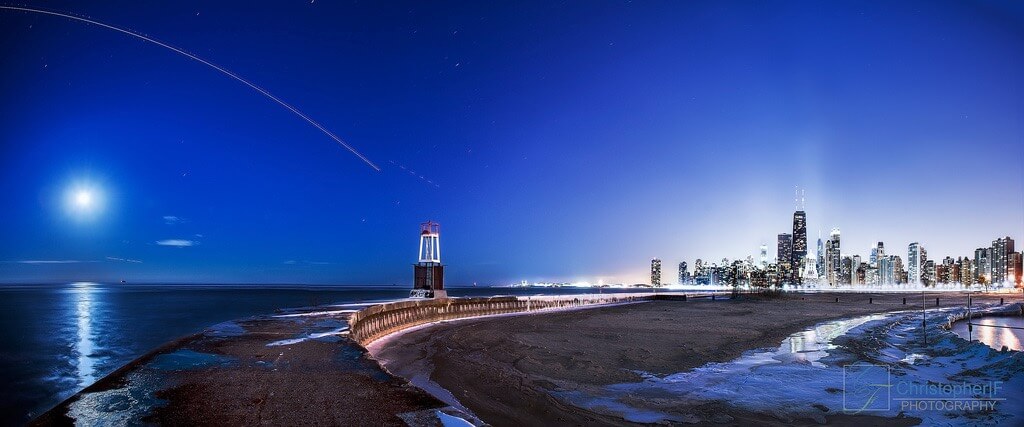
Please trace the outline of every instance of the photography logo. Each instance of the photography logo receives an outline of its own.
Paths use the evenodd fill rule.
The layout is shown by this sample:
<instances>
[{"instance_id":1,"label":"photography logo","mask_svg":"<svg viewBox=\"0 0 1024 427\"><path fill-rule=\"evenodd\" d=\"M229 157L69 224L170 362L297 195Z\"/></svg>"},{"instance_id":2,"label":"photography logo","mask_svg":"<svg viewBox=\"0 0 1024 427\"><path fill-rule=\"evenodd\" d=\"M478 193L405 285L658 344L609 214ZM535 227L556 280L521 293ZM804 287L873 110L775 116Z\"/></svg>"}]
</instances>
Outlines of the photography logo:
<instances>
[{"instance_id":1,"label":"photography logo","mask_svg":"<svg viewBox=\"0 0 1024 427\"><path fill-rule=\"evenodd\" d=\"M843 408L845 412L857 413L867 411L890 411L891 395L891 387L889 366L883 365L861 364L853 364L843 366L844 383L843 392Z\"/></svg>"}]
</instances>

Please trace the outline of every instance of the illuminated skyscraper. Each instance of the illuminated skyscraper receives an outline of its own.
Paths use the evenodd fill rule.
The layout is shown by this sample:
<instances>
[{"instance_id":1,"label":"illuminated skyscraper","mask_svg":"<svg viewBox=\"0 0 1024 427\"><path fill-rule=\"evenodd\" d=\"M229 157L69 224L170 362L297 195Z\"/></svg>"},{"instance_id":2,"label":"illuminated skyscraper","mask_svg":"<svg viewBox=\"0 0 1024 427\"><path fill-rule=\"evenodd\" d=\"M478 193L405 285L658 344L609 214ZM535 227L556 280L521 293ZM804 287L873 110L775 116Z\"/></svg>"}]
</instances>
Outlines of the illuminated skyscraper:
<instances>
[{"instance_id":1,"label":"illuminated skyscraper","mask_svg":"<svg viewBox=\"0 0 1024 427\"><path fill-rule=\"evenodd\" d=\"M832 228L829 239L826 243L826 268L824 273L829 284L840 284L841 257L840 230L837 228Z\"/></svg>"},{"instance_id":2,"label":"illuminated skyscraper","mask_svg":"<svg viewBox=\"0 0 1024 427\"><path fill-rule=\"evenodd\" d=\"M867 284L865 277L866 265L862 263L861 257L858 255L854 255L850 257L850 276L847 283L842 281L840 282L852 284Z\"/></svg>"},{"instance_id":3,"label":"illuminated skyscraper","mask_svg":"<svg viewBox=\"0 0 1024 427\"><path fill-rule=\"evenodd\" d=\"M804 262L808 252L806 226L806 213L802 210L798 210L794 213L793 220L793 248L791 256L791 262L793 275L791 283L798 284L802 283L800 278Z\"/></svg>"},{"instance_id":4,"label":"illuminated skyscraper","mask_svg":"<svg viewBox=\"0 0 1024 427\"><path fill-rule=\"evenodd\" d=\"M697 284L710 284L710 274L708 266L702 260L698 258L695 262L694 279Z\"/></svg>"},{"instance_id":5,"label":"illuminated skyscraper","mask_svg":"<svg viewBox=\"0 0 1024 427\"><path fill-rule=\"evenodd\" d=\"M852 278L856 271L852 257L846 256L842 257L839 264L840 266L838 277L839 283L844 284L852 284Z\"/></svg>"},{"instance_id":6,"label":"illuminated skyscraper","mask_svg":"<svg viewBox=\"0 0 1024 427\"><path fill-rule=\"evenodd\" d=\"M990 283L991 279L990 248L978 248L975 250L974 261L974 283Z\"/></svg>"},{"instance_id":7,"label":"illuminated skyscraper","mask_svg":"<svg viewBox=\"0 0 1024 427\"><path fill-rule=\"evenodd\" d=\"M1011 252L1008 256L1007 281L1018 286L1024 281L1024 253L1020 252Z\"/></svg>"},{"instance_id":8,"label":"illuminated skyscraper","mask_svg":"<svg viewBox=\"0 0 1024 427\"><path fill-rule=\"evenodd\" d=\"M1014 242L1008 235L1007 237L996 239L992 244L990 255L991 275L992 283L1002 283L1008 281L1008 276L1009 258L1014 251Z\"/></svg>"},{"instance_id":9,"label":"illuminated skyscraper","mask_svg":"<svg viewBox=\"0 0 1024 427\"><path fill-rule=\"evenodd\" d=\"M974 281L975 272L974 271L975 269L970 257L964 257L962 258L958 258L959 264L960 275L957 280L964 286L970 286Z\"/></svg>"},{"instance_id":10,"label":"illuminated skyscraper","mask_svg":"<svg viewBox=\"0 0 1024 427\"><path fill-rule=\"evenodd\" d=\"M801 277L804 282L810 282L817 283L819 276L817 268L817 261L815 255L808 255Z\"/></svg>"},{"instance_id":11,"label":"illuminated skyscraper","mask_svg":"<svg viewBox=\"0 0 1024 427\"><path fill-rule=\"evenodd\" d=\"M780 276L785 283L792 283L793 272L794 266L792 265L793 243L792 235L788 233L782 233L778 235L777 242L777 262L780 272Z\"/></svg>"},{"instance_id":12,"label":"illuminated skyscraper","mask_svg":"<svg viewBox=\"0 0 1024 427\"><path fill-rule=\"evenodd\" d=\"M892 258L887 256L878 256L878 284L886 285L895 283L895 267ZM879 249L881 253L885 250Z\"/></svg>"},{"instance_id":13,"label":"illuminated skyscraper","mask_svg":"<svg viewBox=\"0 0 1024 427\"><path fill-rule=\"evenodd\" d=\"M763 244L760 247L760 258L759 262L760 266L762 269L766 269L768 264L767 253L768 248L767 245Z\"/></svg>"},{"instance_id":14,"label":"illuminated skyscraper","mask_svg":"<svg viewBox=\"0 0 1024 427\"><path fill-rule=\"evenodd\" d=\"M908 283L913 284L918 284L922 282L922 272L923 264L922 266L923 259L922 248L918 242L912 242L908 247L908 257L907 261L908 277Z\"/></svg>"},{"instance_id":15,"label":"illuminated skyscraper","mask_svg":"<svg viewBox=\"0 0 1024 427\"><path fill-rule=\"evenodd\" d=\"M679 263L678 268L678 279L680 285L687 284L689 283L689 274L687 264L685 261Z\"/></svg>"},{"instance_id":16,"label":"illuminated skyscraper","mask_svg":"<svg viewBox=\"0 0 1024 427\"><path fill-rule=\"evenodd\" d=\"M817 241L816 261L817 261L816 269L820 277L825 276L825 255L824 244L821 238L819 230L819 235Z\"/></svg>"},{"instance_id":17,"label":"illuminated skyscraper","mask_svg":"<svg viewBox=\"0 0 1024 427\"><path fill-rule=\"evenodd\" d=\"M934 286L936 283L936 269L935 260L926 260L922 264L922 283L926 286Z\"/></svg>"},{"instance_id":18,"label":"illuminated skyscraper","mask_svg":"<svg viewBox=\"0 0 1024 427\"><path fill-rule=\"evenodd\" d=\"M907 283L907 275L904 264L901 257L897 255L889 256L893 259L894 273L894 283L900 284Z\"/></svg>"},{"instance_id":19,"label":"illuminated skyscraper","mask_svg":"<svg viewBox=\"0 0 1024 427\"><path fill-rule=\"evenodd\" d=\"M655 287L661 287L661 260L657 258L653 258L651 262L651 285Z\"/></svg>"}]
</instances>

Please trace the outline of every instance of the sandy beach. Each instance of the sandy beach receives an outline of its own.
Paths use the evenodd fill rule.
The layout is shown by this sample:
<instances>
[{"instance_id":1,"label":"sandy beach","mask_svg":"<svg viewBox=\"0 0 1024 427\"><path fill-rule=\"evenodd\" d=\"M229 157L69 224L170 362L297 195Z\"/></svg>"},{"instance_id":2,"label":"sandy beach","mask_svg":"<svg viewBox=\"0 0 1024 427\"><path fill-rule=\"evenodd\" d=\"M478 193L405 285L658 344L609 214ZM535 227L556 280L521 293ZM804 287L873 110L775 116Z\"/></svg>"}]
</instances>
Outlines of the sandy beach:
<instances>
[{"instance_id":1,"label":"sandy beach","mask_svg":"<svg viewBox=\"0 0 1024 427\"><path fill-rule=\"evenodd\" d=\"M662 301L532 315L464 320L413 330L370 345L371 354L389 371L421 385L440 386L483 420L494 425L620 425L629 423L619 418L584 410L555 397L554 392L569 390L588 390L611 384L641 381L640 371L662 375L685 371L713 362L727 362L752 349L777 347L787 336L823 321L869 314L921 308L922 294L832 294L814 293L767 297L745 296L737 300ZM731 406L727 402L693 403L682 401L674 409L696 424L818 425L820 421L811 418L787 420ZM914 425L921 421L914 418L886 418L843 414L836 408L821 408L828 425ZM966 297L956 294L929 295L925 302L929 309L934 308L936 296L943 307L966 304ZM975 302L998 301L998 296L975 298Z\"/></svg>"}]
</instances>

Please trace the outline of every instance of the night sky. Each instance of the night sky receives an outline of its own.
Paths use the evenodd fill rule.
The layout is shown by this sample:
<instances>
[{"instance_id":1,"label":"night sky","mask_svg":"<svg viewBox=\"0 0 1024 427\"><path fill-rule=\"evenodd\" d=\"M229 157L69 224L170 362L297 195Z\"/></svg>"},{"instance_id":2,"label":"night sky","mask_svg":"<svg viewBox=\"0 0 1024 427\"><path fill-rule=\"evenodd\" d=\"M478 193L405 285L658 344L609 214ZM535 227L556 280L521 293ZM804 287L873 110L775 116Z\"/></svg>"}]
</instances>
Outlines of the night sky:
<instances>
[{"instance_id":1,"label":"night sky","mask_svg":"<svg viewBox=\"0 0 1024 427\"><path fill-rule=\"evenodd\" d=\"M247 78L317 120L382 168L377 172L305 121L239 82L171 51L110 30L53 16L0 10L0 282L29 283L77 280L147 282L409 284L420 222L431 219L442 223L441 251L452 284L491 284L533 280L643 282L651 257L663 258L669 279L678 260L743 258L791 227L794 186L806 189L809 239L839 226L845 252L866 255L877 240L905 259L907 243L920 240L932 258L967 255L1005 234L1024 242L1024 6L1010 2L609 2L286 2L260 9L249 2L126 2L25 4L72 13L131 29L184 49ZM92 198L84 206L74 200L83 190Z\"/></svg>"}]
</instances>

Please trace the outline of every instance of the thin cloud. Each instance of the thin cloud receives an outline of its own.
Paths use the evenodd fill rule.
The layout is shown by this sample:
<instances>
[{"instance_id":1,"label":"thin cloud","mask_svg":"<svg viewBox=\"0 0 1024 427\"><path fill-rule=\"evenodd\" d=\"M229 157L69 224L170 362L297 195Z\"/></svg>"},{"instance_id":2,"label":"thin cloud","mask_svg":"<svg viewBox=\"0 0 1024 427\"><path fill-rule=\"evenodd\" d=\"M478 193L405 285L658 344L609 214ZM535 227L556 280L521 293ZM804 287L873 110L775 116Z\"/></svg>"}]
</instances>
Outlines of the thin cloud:
<instances>
[{"instance_id":1,"label":"thin cloud","mask_svg":"<svg viewBox=\"0 0 1024 427\"><path fill-rule=\"evenodd\" d=\"M168 239L164 240L160 240L155 243L158 245L164 246L181 247L189 247L194 246L199 244L199 242L193 240L179 239Z\"/></svg>"},{"instance_id":2,"label":"thin cloud","mask_svg":"<svg viewBox=\"0 0 1024 427\"><path fill-rule=\"evenodd\" d=\"M304 260L300 261L292 260L288 260L283 262L283 264L288 265L294 265L298 264L309 265L329 265L333 263L321 261L312 261Z\"/></svg>"},{"instance_id":3,"label":"thin cloud","mask_svg":"<svg viewBox=\"0 0 1024 427\"><path fill-rule=\"evenodd\" d=\"M133 263L142 263L142 261L140 260L131 259L115 257L107 256L106 259L112 261L124 262Z\"/></svg>"},{"instance_id":4,"label":"thin cloud","mask_svg":"<svg viewBox=\"0 0 1024 427\"><path fill-rule=\"evenodd\" d=\"M184 218L176 216L171 215L167 215L162 217L166 224L171 225L172 225L183 223L187 221Z\"/></svg>"}]
</instances>

